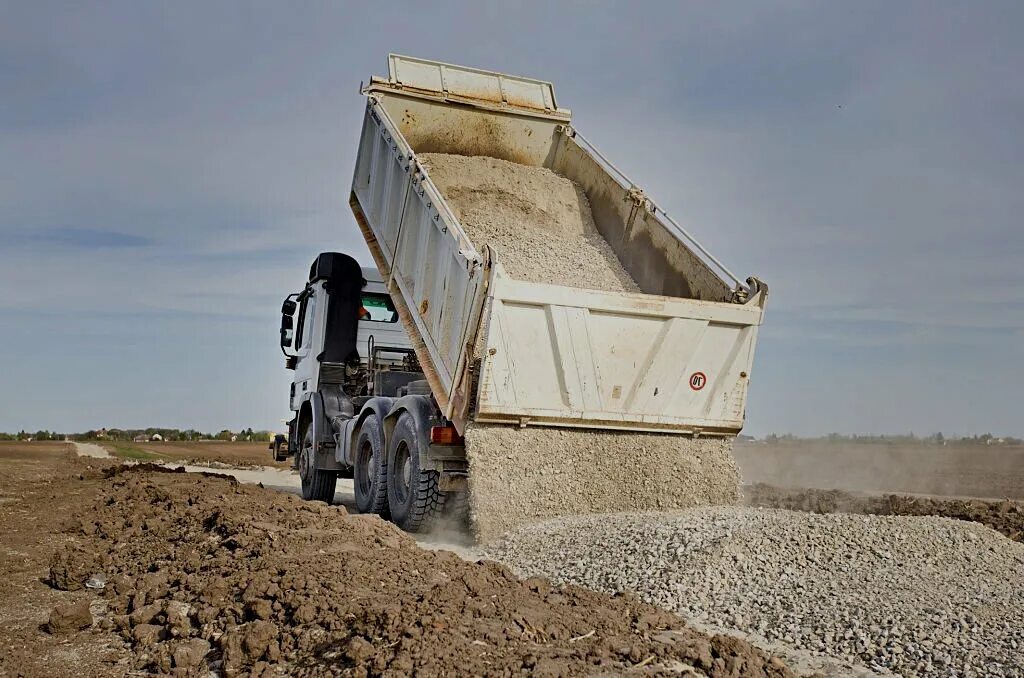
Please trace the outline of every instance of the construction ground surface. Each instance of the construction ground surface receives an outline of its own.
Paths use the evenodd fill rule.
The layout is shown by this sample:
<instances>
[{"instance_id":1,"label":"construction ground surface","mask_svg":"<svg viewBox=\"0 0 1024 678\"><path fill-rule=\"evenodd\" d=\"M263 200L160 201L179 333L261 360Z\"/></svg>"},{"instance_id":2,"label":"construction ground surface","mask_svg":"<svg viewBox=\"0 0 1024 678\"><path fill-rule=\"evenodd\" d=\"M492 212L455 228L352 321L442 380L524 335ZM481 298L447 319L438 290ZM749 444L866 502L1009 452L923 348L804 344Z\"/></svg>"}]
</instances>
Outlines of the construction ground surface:
<instances>
[{"instance_id":1,"label":"construction ground surface","mask_svg":"<svg viewBox=\"0 0 1024 678\"><path fill-rule=\"evenodd\" d=\"M410 537L377 517L349 516L343 507L303 502L293 495L241 483L230 477L173 472L150 464L122 465L115 460L77 457L68 444L0 445L0 521L4 526L0 559L0 675L54 676L166 674L207 676L211 670L227 675L317 675L502 674L575 675L593 673L690 671L702 675L792 675L783 662L741 640L696 632L675 616L628 595L606 595L574 587L554 587L541 579L521 580L497 563L470 563L449 552L421 550Z\"/></svg>"},{"instance_id":2,"label":"construction ground surface","mask_svg":"<svg viewBox=\"0 0 1024 678\"><path fill-rule=\"evenodd\" d=\"M1024 508L1019 501L942 499L766 485L771 454L794 455L792 450L740 449L747 507L704 508L666 514L559 519L513 532L485 550L417 542L378 518L347 515L351 481L340 483L334 506L304 502L295 497L295 475L282 468L251 468L262 452L228 470L225 455L247 456L242 447L200 448L224 475L177 473L151 465L121 466L121 460L78 457L69 443L0 444L0 675L615 674L804 675L1024 675ZM960 475L986 496L1018 494L1003 457L975 457L971 472ZM940 476L957 475L940 456L932 466ZM886 456L895 469L917 452ZM929 482L929 467L921 467L913 491ZM108 454L97 446L79 446L79 454ZM486 556L504 563L470 561Z\"/></svg>"}]
</instances>

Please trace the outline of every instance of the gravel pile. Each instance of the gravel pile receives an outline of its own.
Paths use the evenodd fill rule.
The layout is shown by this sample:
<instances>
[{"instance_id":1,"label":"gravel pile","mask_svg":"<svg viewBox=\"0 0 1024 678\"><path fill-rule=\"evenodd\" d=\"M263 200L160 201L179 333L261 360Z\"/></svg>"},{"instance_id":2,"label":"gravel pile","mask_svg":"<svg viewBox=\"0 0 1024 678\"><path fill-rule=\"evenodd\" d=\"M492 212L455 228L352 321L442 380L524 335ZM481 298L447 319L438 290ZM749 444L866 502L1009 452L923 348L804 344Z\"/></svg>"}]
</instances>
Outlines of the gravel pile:
<instances>
[{"instance_id":1,"label":"gravel pile","mask_svg":"<svg viewBox=\"0 0 1024 678\"><path fill-rule=\"evenodd\" d=\"M667 514L625 514L564 518L518 529L487 552L522 575L540 575L602 591L635 591L643 599L709 625L758 635L799 649L909 676L1024 676L1024 547L983 526L944 518L825 515L735 507L708 507Z\"/></svg>"},{"instance_id":2,"label":"gravel pile","mask_svg":"<svg viewBox=\"0 0 1024 678\"><path fill-rule=\"evenodd\" d=\"M417 156L459 220L470 239L479 250L488 243L498 251L498 259L512 278L534 282L608 291L640 291L595 226L587 196L576 183L545 168L528 166L488 157L425 153Z\"/></svg>"},{"instance_id":3,"label":"gravel pile","mask_svg":"<svg viewBox=\"0 0 1024 678\"><path fill-rule=\"evenodd\" d=\"M732 438L687 438L677 435L552 428L471 425L466 432L466 448L470 466L471 517L475 535L484 543L516 526L558 516L645 510L669 510L709 504L735 504L739 499L739 472L731 452Z\"/></svg>"}]
</instances>

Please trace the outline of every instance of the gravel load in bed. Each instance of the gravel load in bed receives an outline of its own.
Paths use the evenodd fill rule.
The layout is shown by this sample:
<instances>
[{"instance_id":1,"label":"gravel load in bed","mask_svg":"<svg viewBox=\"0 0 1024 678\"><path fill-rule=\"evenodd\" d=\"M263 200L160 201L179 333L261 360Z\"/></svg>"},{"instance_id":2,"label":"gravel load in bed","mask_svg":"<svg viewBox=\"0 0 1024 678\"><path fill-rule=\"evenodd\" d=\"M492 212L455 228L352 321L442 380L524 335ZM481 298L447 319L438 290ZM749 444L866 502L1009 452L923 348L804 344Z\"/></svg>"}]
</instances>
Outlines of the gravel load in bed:
<instances>
[{"instance_id":1,"label":"gravel load in bed","mask_svg":"<svg viewBox=\"0 0 1024 678\"><path fill-rule=\"evenodd\" d=\"M497 249L499 260L512 278L533 282L617 292L640 292L638 286L624 269L609 245L598 232L586 194L576 183L545 168L528 166L490 157L424 153L417 156L457 217L470 239L479 250L488 244Z\"/></svg>"},{"instance_id":2,"label":"gravel load in bed","mask_svg":"<svg viewBox=\"0 0 1024 678\"><path fill-rule=\"evenodd\" d=\"M788 646L910 676L1024 676L1024 547L983 526L944 518L828 515L735 507L703 507L675 513L602 515L558 519L518 529L490 548L488 554L523 575L541 575L603 591L634 591L646 600L713 626L756 634Z\"/></svg>"}]
</instances>

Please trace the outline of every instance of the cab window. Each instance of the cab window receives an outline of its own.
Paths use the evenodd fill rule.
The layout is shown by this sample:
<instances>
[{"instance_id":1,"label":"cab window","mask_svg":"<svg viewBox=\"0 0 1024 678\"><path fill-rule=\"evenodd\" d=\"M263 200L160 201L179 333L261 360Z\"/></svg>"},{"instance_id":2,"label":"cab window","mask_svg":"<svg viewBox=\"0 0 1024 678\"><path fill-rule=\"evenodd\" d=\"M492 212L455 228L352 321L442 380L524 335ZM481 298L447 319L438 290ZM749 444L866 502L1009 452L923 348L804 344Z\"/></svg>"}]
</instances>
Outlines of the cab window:
<instances>
[{"instance_id":1,"label":"cab window","mask_svg":"<svg viewBox=\"0 0 1024 678\"><path fill-rule=\"evenodd\" d=\"M297 324L298 328L298 334L295 340L295 346L297 350L310 347L312 336L312 328L315 314L316 304L316 296L310 295L303 301Z\"/></svg>"},{"instance_id":2,"label":"cab window","mask_svg":"<svg viewBox=\"0 0 1024 678\"><path fill-rule=\"evenodd\" d=\"M363 292L361 298L362 307L367 313L361 319L376 322L395 323L398 319L398 315L396 310L389 295L385 294Z\"/></svg>"}]
</instances>

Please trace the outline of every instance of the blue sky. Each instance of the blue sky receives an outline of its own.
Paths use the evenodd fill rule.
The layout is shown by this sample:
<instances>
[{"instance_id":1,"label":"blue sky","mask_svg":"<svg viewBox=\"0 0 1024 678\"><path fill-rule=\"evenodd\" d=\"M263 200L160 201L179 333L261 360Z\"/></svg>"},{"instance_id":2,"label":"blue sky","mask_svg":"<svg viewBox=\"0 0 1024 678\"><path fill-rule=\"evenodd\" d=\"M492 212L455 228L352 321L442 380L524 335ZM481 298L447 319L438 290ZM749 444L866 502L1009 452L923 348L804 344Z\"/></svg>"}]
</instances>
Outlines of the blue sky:
<instances>
[{"instance_id":1,"label":"blue sky","mask_svg":"<svg viewBox=\"0 0 1024 678\"><path fill-rule=\"evenodd\" d=\"M386 54L393 51L552 80L577 127L736 273L766 279L772 292L748 402L748 432L991 432L1022 435L1024 316L1024 78L1024 46L1019 39L1024 7L1014 2L514 3L100 3L9 2L0 30L0 430L157 425L204 428L276 427L285 415L288 377L275 344L280 298L301 286L308 263L319 250L348 250L370 263L346 203L363 105L359 82L386 71Z\"/></svg>"}]
</instances>

